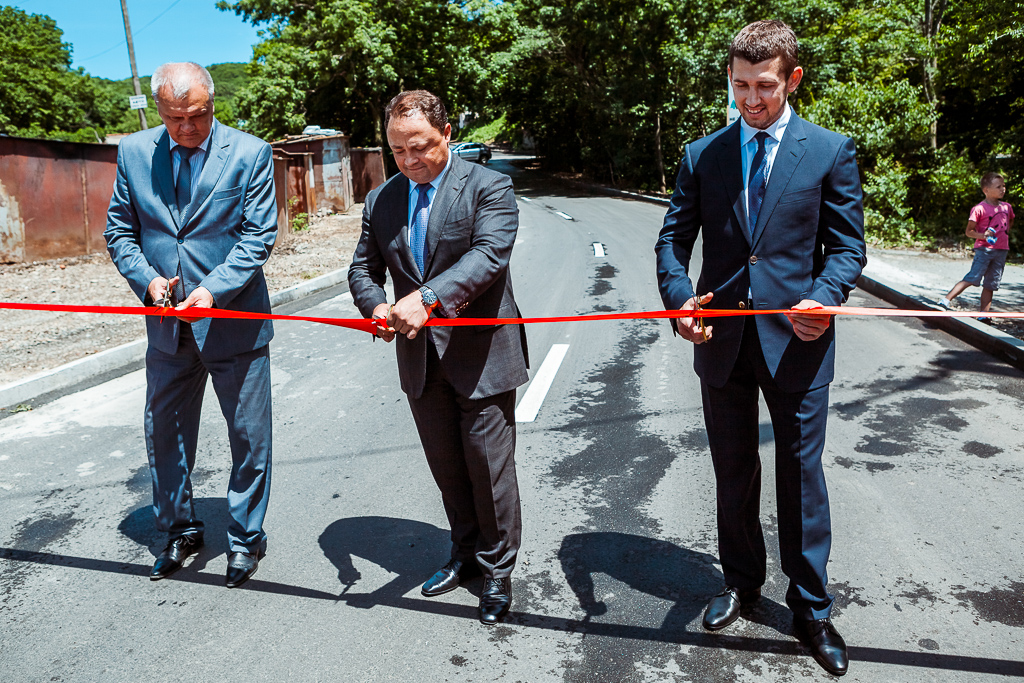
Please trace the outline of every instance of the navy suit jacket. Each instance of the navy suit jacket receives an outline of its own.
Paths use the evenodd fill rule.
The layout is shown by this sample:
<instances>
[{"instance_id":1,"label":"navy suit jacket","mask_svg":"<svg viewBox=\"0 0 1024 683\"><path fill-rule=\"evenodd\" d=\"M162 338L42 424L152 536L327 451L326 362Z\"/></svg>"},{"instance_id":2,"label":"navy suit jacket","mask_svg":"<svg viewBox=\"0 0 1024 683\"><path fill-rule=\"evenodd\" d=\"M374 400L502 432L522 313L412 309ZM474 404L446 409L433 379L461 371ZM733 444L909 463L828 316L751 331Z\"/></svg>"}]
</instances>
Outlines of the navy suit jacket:
<instances>
[{"instance_id":1,"label":"navy suit jacket","mask_svg":"<svg viewBox=\"0 0 1024 683\"><path fill-rule=\"evenodd\" d=\"M210 291L218 308L261 313L270 313L269 293L262 268L270 254L278 233L271 147L264 141L215 121L197 189L184 216L180 216L176 204L169 135L164 125L123 138L118 149L117 172L104 234L113 262L142 302L149 304L146 290L156 276L172 279L180 266L186 295L200 285ZM217 360L266 346L274 335L271 321L213 320L206 318L191 325L202 357ZM146 317L149 344L170 355L177 351L179 325L176 317L163 318Z\"/></svg>"},{"instance_id":2,"label":"navy suit jacket","mask_svg":"<svg viewBox=\"0 0 1024 683\"><path fill-rule=\"evenodd\" d=\"M793 114L777 152L760 212L752 234L748 227L744 203L739 121L686 147L668 212L655 248L660 292L666 309L678 309L694 295L689 265L698 233L703 232L703 263L696 291L715 294L706 308L737 309L746 305L749 290L755 309L786 309L807 298L829 306L844 304L866 261L862 196L853 140L812 124ZM796 337L788 318L780 314L755 316L757 328L767 366L782 391L803 391L830 383L834 374L834 322L820 338L807 342ZM725 385L738 355L745 317L711 319L714 328L712 340L694 347L694 367L700 378L714 388Z\"/></svg>"},{"instance_id":3,"label":"navy suit jacket","mask_svg":"<svg viewBox=\"0 0 1024 683\"><path fill-rule=\"evenodd\" d=\"M408 215L409 178L399 173L366 196L361 234L348 274L352 298L364 317L370 317L376 306L387 301L384 287L387 272L392 276L396 300L427 285L437 296L446 314L451 317L521 317L514 298L508 265L518 228L518 210L510 177L454 156L432 202L427 231L425 273L420 273L409 244ZM402 391L417 399L422 393L426 376L427 328L432 336L447 378L460 395L476 400L514 389L529 380L527 346L524 326L494 325L489 326L424 328L413 340L397 335L397 354Z\"/></svg>"}]
</instances>

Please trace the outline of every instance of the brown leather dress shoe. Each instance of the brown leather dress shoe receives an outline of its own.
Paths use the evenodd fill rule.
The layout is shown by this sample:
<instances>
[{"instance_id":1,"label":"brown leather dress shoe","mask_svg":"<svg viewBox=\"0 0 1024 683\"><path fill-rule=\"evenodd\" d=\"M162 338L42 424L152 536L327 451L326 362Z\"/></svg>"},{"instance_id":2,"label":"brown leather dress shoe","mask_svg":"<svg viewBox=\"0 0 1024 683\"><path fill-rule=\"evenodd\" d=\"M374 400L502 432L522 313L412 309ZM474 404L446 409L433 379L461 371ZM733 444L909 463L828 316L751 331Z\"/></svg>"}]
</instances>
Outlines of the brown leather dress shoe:
<instances>
[{"instance_id":1,"label":"brown leather dress shoe","mask_svg":"<svg viewBox=\"0 0 1024 683\"><path fill-rule=\"evenodd\" d=\"M718 631L725 628L736 621L740 615L741 607L756 602L760 597L760 590L743 591L727 585L724 590L710 600L703 616L702 624L705 629L711 631Z\"/></svg>"},{"instance_id":2,"label":"brown leather dress shoe","mask_svg":"<svg viewBox=\"0 0 1024 683\"><path fill-rule=\"evenodd\" d=\"M794 630L796 635L811 651L812 655L819 665L832 675L841 676L847 673L849 662L846 643L829 619L806 620L794 618Z\"/></svg>"},{"instance_id":3,"label":"brown leather dress shoe","mask_svg":"<svg viewBox=\"0 0 1024 683\"><path fill-rule=\"evenodd\" d=\"M149 578L154 581L165 578L182 567L185 560L191 555L197 552L203 545L203 536L183 535L170 540L164 551L160 554L155 562Z\"/></svg>"},{"instance_id":4,"label":"brown leather dress shoe","mask_svg":"<svg viewBox=\"0 0 1024 683\"><path fill-rule=\"evenodd\" d=\"M479 607L479 618L482 623L489 626L496 624L508 614L512 599L512 585L511 578L506 577L501 579L489 578L485 579L483 591L480 598Z\"/></svg>"}]
</instances>

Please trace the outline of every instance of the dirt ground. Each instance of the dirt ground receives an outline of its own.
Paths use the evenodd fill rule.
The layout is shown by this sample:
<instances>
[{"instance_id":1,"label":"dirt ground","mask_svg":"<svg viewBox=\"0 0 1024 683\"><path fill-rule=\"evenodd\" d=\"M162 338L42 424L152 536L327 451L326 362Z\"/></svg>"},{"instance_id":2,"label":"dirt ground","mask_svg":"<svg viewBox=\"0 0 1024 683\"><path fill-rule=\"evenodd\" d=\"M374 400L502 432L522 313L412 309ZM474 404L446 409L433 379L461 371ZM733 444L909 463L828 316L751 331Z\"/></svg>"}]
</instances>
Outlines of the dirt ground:
<instances>
[{"instance_id":1,"label":"dirt ground","mask_svg":"<svg viewBox=\"0 0 1024 683\"><path fill-rule=\"evenodd\" d=\"M0 310L0 386L145 336L145 324L141 317L89 314ZM0 301L10 302L136 306L140 303L105 253L23 264L0 264ZM349 265L359 235L362 204L357 204L345 214L332 214L313 218L308 229L281 236L264 269L271 293Z\"/></svg>"}]
</instances>

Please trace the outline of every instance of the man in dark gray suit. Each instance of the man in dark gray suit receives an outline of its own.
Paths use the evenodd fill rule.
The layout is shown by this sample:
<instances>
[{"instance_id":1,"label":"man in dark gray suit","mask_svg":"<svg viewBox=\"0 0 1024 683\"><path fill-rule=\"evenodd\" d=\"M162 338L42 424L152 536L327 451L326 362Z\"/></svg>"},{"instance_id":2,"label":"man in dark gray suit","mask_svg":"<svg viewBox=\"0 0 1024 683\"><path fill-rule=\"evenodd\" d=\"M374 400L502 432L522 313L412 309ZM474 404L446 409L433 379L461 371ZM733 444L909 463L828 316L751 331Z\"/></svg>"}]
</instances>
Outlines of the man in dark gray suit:
<instances>
[{"instance_id":1,"label":"man in dark gray suit","mask_svg":"<svg viewBox=\"0 0 1024 683\"><path fill-rule=\"evenodd\" d=\"M385 110L387 137L401 173L369 194L364 205L362 233L349 271L350 291L363 316L387 320L388 327L377 331L388 342L398 333L397 354L402 389L406 392L433 477L439 487L451 529L452 559L421 587L425 596L445 594L481 572L485 580L478 613L483 624L495 624L507 614L511 603L511 577L521 537L520 501L514 461L515 431L515 388L528 381L526 336L522 326L432 327L422 330L430 316L518 317L508 265L518 226L518 210L509 177L472 164L448 152L451 128L441 99L425 91L406 91L395 97ZM397 302L389 307L383 285L390 272Z\"/></svg>"},{"instance_id":2,"label":"man in dark gray suit","mask_svg":"<svg viewBox=\"0 0 1024 683\"><path fill-rule=\"evenodd\" d=\"M269 295L262 268L277 237L276 210L271 149L265 142L213 120L214 83L207 70L195 63L176 63L159 66L152 77L152 92L164 126L134 134L120 142L116 177L105 234L111 258L138 297L149 306L161 300L176 306L177 317L147 318L148 337L145 436L153 484L157 528L169 533L169 543L152 568L151 579L160 580L175 571L203 544L204 525L195 515L190 475L194 467L204 388L210 375L229 429L232 467L227 496L231 522L228 529L229 552L226 586L235 588L254 574L267 543L262 527L270 491L271 455L271 389L268 344L273 335L272 322L189 317L187 309L212 307L269 314Z\"/></svg>"}]
</instances>

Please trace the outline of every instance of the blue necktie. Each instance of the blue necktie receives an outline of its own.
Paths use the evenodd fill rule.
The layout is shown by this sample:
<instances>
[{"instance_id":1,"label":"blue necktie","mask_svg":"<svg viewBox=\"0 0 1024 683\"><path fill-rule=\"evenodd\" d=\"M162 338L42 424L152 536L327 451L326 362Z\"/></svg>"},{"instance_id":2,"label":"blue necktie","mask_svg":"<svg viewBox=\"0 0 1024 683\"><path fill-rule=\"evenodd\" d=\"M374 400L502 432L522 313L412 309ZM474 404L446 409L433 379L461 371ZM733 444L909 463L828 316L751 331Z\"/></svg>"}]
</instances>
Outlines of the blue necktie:
<instances>
[{"instance_id":1,"label":"blue necktie","mask_svg":"<svg viewBox=\"0 0 1024 683\"><path fill-rule=\"evenodd\" d=\"M191 194L192 172L190 159L196 150L192 148L186 148L182 146L177 147L180 161L176 181L175 197L180 219L184 217L191 199Z\"/></svg>"},{"instance_id":2,"label":"blue necktie","mask_svg":"<svg viewBox=\"0 0 1024 683\"><path fill-rule=\"evenodd\" d=\"M768 172L766 141L769 136L766 132L762 131L755 135L758 145L758 149L751 163L747 189L748 217L748 224L751 236L753 236L759 213L765 195Z\"/></svg>"},{"instance_id":3,"label":"blue necktie","mask_svg":"<svg viewBox=\"0 0 1024 683\"><path fill-rule=\"evenodd\" d=\"M179 214L179 224L186 214L191 198L192 171L190 159L197 149L180 146L177 147L180 161L176 181L175 198ZM173 289L173 303L179 303L186 298L180 259L176 274L179 280Z\"/></svg>"},{"instance_id":4,"label":"blue necktie","mask_svg":"<svg viewBox=\"0 0 1024 683\"><path fill-rule=\"evenodd\" d=\"M411 247L414 259L420 271L421 275L425 275L425 238L427 230L430 203L428 194L431 184L417 184L418 200L414 210L411 231Z\"/></svg>"}]
</instances>

